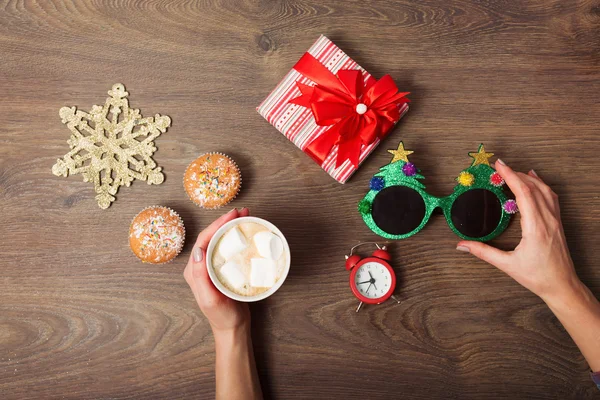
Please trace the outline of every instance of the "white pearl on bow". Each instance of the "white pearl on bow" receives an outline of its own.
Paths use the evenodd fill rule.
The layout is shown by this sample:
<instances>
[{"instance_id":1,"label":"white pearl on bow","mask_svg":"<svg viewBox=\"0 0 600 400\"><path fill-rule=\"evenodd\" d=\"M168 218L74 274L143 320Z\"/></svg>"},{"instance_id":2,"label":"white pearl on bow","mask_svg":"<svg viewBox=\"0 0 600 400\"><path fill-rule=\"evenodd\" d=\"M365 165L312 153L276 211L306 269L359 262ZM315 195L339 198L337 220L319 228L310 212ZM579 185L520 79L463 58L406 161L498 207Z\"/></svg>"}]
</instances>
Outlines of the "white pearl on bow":
<instances>
[{"instance_id":1,"label":"white pearl on bow","mask_svg":"<svg viewBox=\"0 0 600 400\"><path fill-rule=\"evenodd\" d=\"M367 112L367 106L365 104L361 103L358 103L356 107L356 112L360 115L361 115Z\"/></svg>"}]
</instances>

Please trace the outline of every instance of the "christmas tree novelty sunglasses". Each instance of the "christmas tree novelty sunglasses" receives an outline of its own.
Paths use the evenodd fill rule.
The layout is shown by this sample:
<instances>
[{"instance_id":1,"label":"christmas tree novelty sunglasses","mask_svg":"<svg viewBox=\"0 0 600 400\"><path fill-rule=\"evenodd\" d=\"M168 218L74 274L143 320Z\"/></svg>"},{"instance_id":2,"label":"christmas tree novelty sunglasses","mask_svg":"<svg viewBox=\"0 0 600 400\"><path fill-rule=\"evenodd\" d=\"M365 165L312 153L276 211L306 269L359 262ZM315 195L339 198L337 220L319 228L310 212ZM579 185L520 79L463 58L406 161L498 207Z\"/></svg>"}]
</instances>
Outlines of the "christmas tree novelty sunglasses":
<instances>
[{"instance_id":1,"label":"christmas tree novelty sunglasses","mask_svg":"<svg viewBox=\"0 0 600 400\"><path fill-rule=\"evenodd\" d=\"M370 190L360 202L358 209L368 227L377 234L388 239L404 239L417 233L425 226L435 208L441 208L448 224L455 234L464 239L479 241L487 241L496 237L504 231L508 225L511 215L517 212L516 201L507 198L503 190L504 180L489 164L489 159L494 153L486 153L482 143L477 152L468 153L473 159L472 165L461 172L456 179L458 183L451 195L441 198L428 194L419 179L424 179L415 165L408 161L407 155L414 153L405 149L401 141L398 150L387 150L394 155L391 163L381 168L379 173L375 174L370 182Z\"/></svg>"}]
</instances>

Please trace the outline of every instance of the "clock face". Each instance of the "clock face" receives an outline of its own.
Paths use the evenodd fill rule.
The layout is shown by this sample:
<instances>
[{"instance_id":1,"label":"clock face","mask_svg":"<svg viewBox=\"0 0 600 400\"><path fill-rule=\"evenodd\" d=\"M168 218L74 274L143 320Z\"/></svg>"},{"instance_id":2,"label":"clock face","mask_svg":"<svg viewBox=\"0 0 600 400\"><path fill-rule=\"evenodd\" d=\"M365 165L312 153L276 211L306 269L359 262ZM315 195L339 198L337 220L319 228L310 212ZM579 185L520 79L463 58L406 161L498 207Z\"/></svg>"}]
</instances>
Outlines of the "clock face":
<instances>
[{"instance_id":1,"label":"clock face","mask_svg":"<svg viewBox=\"0 0 600 400\"><path fill-rule=\"evenodd\" d=\"M369 261L359 266L354 277L354 282L357 292L361 295L369 299L377 299L382 297L388 293L394 283L394 280L390 272L386 266L380 263L372 261Z\"/></svg>"}]
</instances>

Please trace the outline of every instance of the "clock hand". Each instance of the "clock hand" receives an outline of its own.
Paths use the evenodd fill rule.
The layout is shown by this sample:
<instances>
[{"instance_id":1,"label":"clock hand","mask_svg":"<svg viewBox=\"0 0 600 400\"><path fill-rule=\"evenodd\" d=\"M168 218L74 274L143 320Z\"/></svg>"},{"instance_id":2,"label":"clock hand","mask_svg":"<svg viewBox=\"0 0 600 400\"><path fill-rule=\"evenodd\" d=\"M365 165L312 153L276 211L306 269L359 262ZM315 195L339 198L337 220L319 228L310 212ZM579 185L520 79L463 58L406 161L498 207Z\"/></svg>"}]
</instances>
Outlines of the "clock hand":
<instances>
[{"instance_id":1,"label":"clock hand","mask_svg":"<svg viewBox=\"0 0 600 400\"><path fill-rule=\"evenodd\" d=\"M372 281L368 280L366 281L365 281L357 283L358 284L362 284L369 283Z\"/></svg>"},{"instance_id":2,"label":"clock hand","mask_svg":"<svg viewBox=\"0 0 600 400\"><path fill-rule=\"evenodd\" d=\"M371 282L375 288L376 291L377 289L377 288L375 284L375 280L376 281L373 277L370 271L366 271L368 272L371 279Z\"/></svg>"},{"instance_id":3,"label":"clock hand","mask_svg":"<svg viewBox=\"0 0 600 400\"><path fill-rule=\"evenodd\" d=\"M365 292L365 294L368 294L368 292L372 284L372 282L368 287Z\"/></svg>"}]
</instances>

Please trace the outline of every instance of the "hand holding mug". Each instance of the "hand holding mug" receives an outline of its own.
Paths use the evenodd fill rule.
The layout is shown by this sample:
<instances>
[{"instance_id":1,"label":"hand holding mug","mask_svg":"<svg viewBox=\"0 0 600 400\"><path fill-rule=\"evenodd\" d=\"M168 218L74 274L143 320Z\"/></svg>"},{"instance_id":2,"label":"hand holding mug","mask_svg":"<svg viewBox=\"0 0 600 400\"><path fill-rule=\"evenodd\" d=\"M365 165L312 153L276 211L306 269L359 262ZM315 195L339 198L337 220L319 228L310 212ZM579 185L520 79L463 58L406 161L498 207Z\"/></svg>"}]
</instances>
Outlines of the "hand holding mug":
<instances>
[{"instance_id":1,"label":"hand holding mug","mask_svg":"<svg viewBox=\"0 0 600 400\"><path fill-rule=\"evenodd\" d=\"M206 263L206 250L211 239L215 232L224 224L239 217L248 216L250 211L246 208L239 210L235 209L221 216L200 233L198 237L184 272L185 279L193 293L199 307L208 320L216 336L221 331L231 330L242 327L248 328L250 324L250 316L248 305L231 299L220 292L213 284L208 274Z\"/></svg>"}]
</instances>

